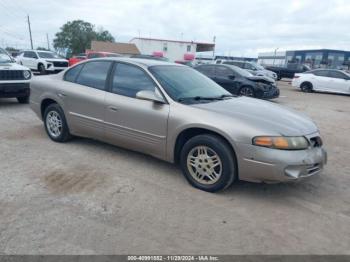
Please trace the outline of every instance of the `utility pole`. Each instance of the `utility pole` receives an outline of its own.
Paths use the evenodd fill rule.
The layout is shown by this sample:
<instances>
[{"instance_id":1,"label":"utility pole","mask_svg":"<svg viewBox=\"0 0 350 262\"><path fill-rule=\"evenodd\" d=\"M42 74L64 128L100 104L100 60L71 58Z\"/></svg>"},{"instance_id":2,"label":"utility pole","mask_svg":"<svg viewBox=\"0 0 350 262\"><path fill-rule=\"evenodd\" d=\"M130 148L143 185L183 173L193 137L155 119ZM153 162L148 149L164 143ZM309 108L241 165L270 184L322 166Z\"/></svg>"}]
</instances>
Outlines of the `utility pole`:
<instances>
[{"instance_id":1,"label":"utility pole","mask_svg":"<svg viewBox=\"0 0 350 262\"><path fill-rule=\"evenodd\" d=\"M29 31L31 45L31 49L33 49L33 45L32 36L30 22L29 15L27 15L27 19Z\"/></svg>"},{"instance_id":2,"label":"utility pole","mask_svg":"<svg viewBox=\"0 0 350 262\"><path fill-rule=\"evenodd\" d=\"M48 33L46 33L47 42L47 46L48 50L50 50L50 46L49 41Z\"/></svg>"},{"instance_id":3,"label":"utility pole","mask_svg":"<svg viewBox=\"0 0 350 262\"><path fill-rule=\"evenodd\" d=\"M213 39L214 46L213 47L213 62L215 59L215 48L216 40L216 36L214 36Z\"/></svg>"}]
</instances>

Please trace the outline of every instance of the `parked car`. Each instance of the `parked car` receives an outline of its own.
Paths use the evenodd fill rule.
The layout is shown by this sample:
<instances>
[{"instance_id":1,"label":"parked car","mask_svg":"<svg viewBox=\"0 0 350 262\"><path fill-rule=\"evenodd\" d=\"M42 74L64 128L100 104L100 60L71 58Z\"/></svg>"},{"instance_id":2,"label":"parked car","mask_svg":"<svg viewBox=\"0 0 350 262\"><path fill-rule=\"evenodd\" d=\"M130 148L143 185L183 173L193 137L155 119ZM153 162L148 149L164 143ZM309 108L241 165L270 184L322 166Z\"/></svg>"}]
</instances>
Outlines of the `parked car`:
<instances>
[{"instance_id":1,"label":"parked car","mask_svg":"<svg viewBox=\"0 0 350 262\"><path fill-rule=\"evenodd\" d=\"M150 59L153 60L164 61L169 62L169 59L165 57L152 55L138 54L140 55L133 55L129 57L134 58Z\"/></svg>"},{"instance_id":2,"label":"parked car","mask_svg":"<svg viewBox=\"0 0 350 262\"><path fill-rule=\"evenodd\" d=\"M29 99L30 91L29 84L30 86L30 80L32 75L30 70L23 66L16 64L14 60L5 50L0 48L0 98L17 98L19 103L28 103Z\"/></svg>"},{"instance_id":3,"label":"parked car","mask_svg":"<svg viewBox=\"0 0 350 262\"><path fill-rule=\"evenodd\" d=\"M244 97L235 97L213 81L192 68L178 64L152 60L125 58L105 58L82 62L57 75L34 78L32 84L31 107L43 122L48 135L54 142L64 142L70 139L72 135L93 138L154 156L168 162L179 163L185 176L190 184L202 190L213 192L226 188L238 179L257 182L266 181L293 181L320 173L326 161L326 152L323 147L318 128L309 118L270 102Z\"/></svg>"},{"instance_id":4,"label":"parked car","mask_svg":"<svg viewBox=\"0 0 350 262\"><path fill-rule=\"evenodd\" d=\"M84 60L87 59L87 55L84 53L82 53L71 57L68 61L69 61L69 66L71 66Z\"/></svg>"},{"instance_id":5,"label":"parked car","mask_svg":"<svg viewBox=\"0 0 350 262\"><path fill-rule=\"evenodd\" d=\"M27 67L33 71L38 71L42 74L51 73L56 73L62 71L68 67L68 61L62 58L55 53L50 51L26 50L19 53L16 58L16 62Z\"/></svg>"},{"instance_id":6,"label":"parked car","mask_svg":"<svg viewBox=\"0 0 350 262\"><path fill-rule=\"evenodd\" d=\"M265 66L265 68L276 73L277 75L277 80L281 80L283 78L293 78L296 73L300 73L305 72L311 70L311 68L306 65L297 64L293 63L290 63L283 67L275 66Z\"/></svg>"},{"instance_id":7,"label":"parked car","mask_svg":"<svg viewBox=\"0 0 350 262\"><path fill-rule=\"evenodd\" d=\"M207 64L205 65L200 65L194 68L204 74L213 80L224 88L232 94L236 95L249 96L251 97L268 99L275 98L279 96L279 90L276 85L275 81L270 78L263 77L259 76L255 76L247 71L236 66L224 64L213 64L211 65Z\"/></svg>"},{"instance_id":8,"label":"parked car","mask_svg":"<svg viewBox=\"0 0 350 262\"><path fill-rule=\"evenodd\" d=\"M308 72L295 74L295 75L292 81L292 86L299 88L305 92L318 91L347 94L350 94L350 74L346 73L345 71L328 69L316 69Z\"/></svg>"},{"instance_id":9,"label":"parked car","mask_svg":"<svg viewBox=\"0 0 350 262\"><path fill-rule=\"evenodd\" d=\"M252 74L258 76L263 76L271 78L275 80L277 80L277 75L275 72L268 70L267 70L262 66L256 63L245 61L222 60L221 64L226 64L233 65L239 67L248 71Z\"/></svg>"},{"instance_id":10,"label":"parked car","mask_svg":"<svg viewBox=\"0 0 350 262\"><path fill-rule=\"evenodd\" d=\"M106 57L121 57L122 55L120 54L108 52L92 51L90 51L85 54L83 53L73 57L69 59L69 66L71 66L77 63L87 59L99 58Z\"/></svg>"}]
</instances>

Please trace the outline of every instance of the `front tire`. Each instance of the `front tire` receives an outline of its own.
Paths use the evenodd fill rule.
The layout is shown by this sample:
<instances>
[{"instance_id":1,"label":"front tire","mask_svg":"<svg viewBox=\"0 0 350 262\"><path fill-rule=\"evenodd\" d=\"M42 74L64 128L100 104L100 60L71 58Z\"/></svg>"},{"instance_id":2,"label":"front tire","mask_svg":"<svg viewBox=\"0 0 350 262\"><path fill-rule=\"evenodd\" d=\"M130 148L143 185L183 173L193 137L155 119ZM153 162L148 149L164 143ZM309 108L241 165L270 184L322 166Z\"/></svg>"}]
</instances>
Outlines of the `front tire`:
<instances>
[{"instance_id":1,"label":"front tire","mask_svg":"<svg viewBox=\"0 0 350 262\"><path fill-rule=\"evenodd\" d=\"M45 109L44 116L44 121L45 129L48 135L53 141L58 142L64 142L68 141L71 137L69 130L64 113L61 107L57 104L51 104Z\"/></svg>"},{"instance_id":2,"label":"front tire","mask_svg":"<svg viewBox=\"0 0 350 262\"><path fill-rule=\"evenodd\" d=\"M46 74L46 70L44 65L43 64L39 64L38 69L38 70L40 74L41 75L45 75Z\"/></svg>"},{"instance_id":3,"label":"front tire","mask_svg":"<svg viewBox=\"0 0 350 262\"><path fill-rule=\"evenodd\" d=\"M29 102L29 96L24 96L26 97L17 97L18 102L22 104L28 104Z\"/></svg>"},{"instance_id":4,"label":"front tire","mask_svg":"<svg viewBox=\"0 0 350 262\"><path fill-rule=\"evenodd\" d=\"M239 91L239 95L242 96L255 97L255 93L253 88L249 86L244 86L240 88Z\"/></svg>"},{"instance_id":5,"label":"front tire","mask_svg":"<svg viewBox=\"0 0 350 262\"><path fill-rule=\"evenodd\" d=\"M187 141L181 150L180 163L182 171L189 183L193 186L204 191L211 192L216 192L224 189L230 186L237 177L237 169L236 158L226 141L219 137L214 135L205 134L196 136Z\"/></svg>"}]
</instances>

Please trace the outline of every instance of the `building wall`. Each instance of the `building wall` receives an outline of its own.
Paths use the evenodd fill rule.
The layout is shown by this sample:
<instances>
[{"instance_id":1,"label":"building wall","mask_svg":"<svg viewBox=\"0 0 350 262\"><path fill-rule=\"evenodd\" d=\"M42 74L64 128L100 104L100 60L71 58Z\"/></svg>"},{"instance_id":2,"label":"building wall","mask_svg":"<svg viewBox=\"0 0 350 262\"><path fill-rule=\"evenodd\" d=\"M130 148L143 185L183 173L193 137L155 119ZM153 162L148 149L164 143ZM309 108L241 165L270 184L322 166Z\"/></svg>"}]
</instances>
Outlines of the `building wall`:
<instances>
[{"instance_id":1,"label":"building wall","mask_svg":"<svg viewBox=\"0 0 350 262\"><path fill-rule=\"evenodd\" d=\"M141 54L151 55L155 52L163 52L164 57L166 57L171 61L184 60L184 54L191 54L196 55L196 45L197 44L193 43L172 42L153 40L143 39L139 39L135 38L129 42L136 44L137 48L140 50Z\"/></svg>"}]
</instances>

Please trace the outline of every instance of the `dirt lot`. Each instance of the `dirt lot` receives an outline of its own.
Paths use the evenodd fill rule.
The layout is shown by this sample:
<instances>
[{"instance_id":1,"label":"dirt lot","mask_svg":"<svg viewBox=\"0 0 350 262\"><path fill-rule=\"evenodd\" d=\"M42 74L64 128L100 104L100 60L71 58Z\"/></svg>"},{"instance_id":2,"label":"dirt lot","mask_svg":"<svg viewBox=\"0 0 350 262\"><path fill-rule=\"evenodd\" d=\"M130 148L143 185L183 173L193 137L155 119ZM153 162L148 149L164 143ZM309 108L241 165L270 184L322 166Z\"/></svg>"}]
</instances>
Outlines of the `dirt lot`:
<instances>
[{"instance_id":1,"label":"dirt lot","mask_svg":"<svg viewBox=\"0 0 350 262\"><path fill-rule=\"evenodd\" d=\"M26 105L17 104L15 100L0 99L0 254L159 254L199 254L350 254L350 97L346 96L316 93L306 94L295 90L285 82L280 82L281 96L274 102L294 108L311 116L319 126L329 155L329 161L323 174L298 183L269 185L239 182L225 192L217 194L201 192L188 185L178 168L150 157L87 139L77 139L65 144L52 143L45 134L42 124Z\"/></svg>"}]
</instances>

